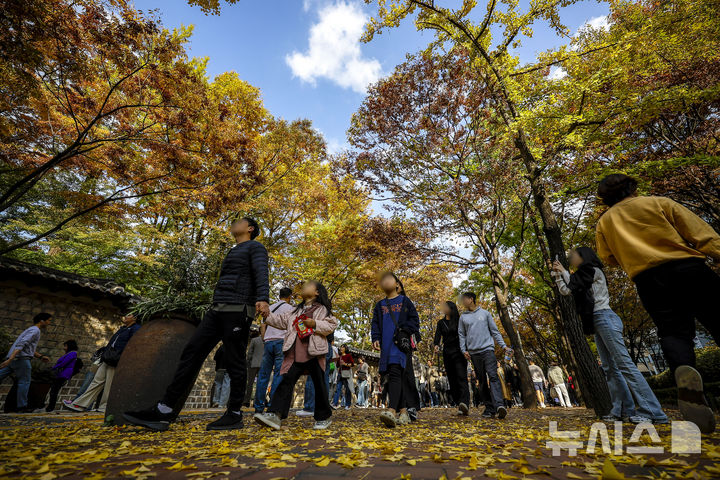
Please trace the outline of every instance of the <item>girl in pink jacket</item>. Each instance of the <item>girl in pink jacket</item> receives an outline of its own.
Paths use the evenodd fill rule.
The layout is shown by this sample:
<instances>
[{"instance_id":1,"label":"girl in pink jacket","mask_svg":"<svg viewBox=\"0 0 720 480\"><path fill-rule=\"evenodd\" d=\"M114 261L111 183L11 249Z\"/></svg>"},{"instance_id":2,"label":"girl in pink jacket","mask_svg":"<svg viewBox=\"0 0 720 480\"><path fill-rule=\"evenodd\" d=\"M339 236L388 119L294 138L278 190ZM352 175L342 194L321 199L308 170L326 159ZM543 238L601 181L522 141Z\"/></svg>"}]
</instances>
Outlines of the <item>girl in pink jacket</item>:
<instances>
[{"instance_id":1,"label":"girl in pink jacket","mask_svg":"<svg viewBox=\"0 0 720 480\"><path fill-rule=\"evenodd\" d=\"M292 311L281 313L270 313L265 319L265 323L276 328L286 331L283 346L284 358L280 372L282 379L273 396L267 413L253 415L258 424L280 430L282 419L287 418L295 385L302 375L309 374L313 381L316 390L315 394L314 429L326 429L330 424L332 410L329 403L327 387L324 376L326 355L328 351L327 336L334 332L337 326L337 320L332 316L331 305L326 288L318 281L307 281L303 286L300 293L303 301Z\"/></svg>"}]
</instances>

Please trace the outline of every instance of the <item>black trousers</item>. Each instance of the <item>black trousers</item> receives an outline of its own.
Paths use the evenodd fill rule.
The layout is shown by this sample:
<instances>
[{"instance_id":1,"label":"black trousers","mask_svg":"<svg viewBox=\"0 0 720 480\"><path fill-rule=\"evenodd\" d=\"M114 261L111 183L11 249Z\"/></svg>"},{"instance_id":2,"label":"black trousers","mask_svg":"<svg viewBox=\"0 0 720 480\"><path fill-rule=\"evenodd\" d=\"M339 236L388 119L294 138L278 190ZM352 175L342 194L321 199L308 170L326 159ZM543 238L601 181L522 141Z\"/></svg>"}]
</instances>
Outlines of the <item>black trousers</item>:
<instances>
[{"instance_id":1,"label":"black trousers","mask_svg":"<svg viewBox=\"0 0 720 480\"><path fill-rule=\"evenodd\" d=\"M695 320L699 321L709 332L716 343L720 343L720 277L715 273L700 259L690 259L665 263L642 272L633 278L639 295L645 308L657 327L662 349L672 372L680 365L695 366L694 338L696 334Z\"/></svg>"},{"instance_id":2,"label":"black trousers","mask_svg":"<svg viewBox=\"0 0 720 480\"><path fill-rule=\"evenodd\" d=\"M450 387L450 393L455 405L462 403L470 407L470 397L469 386L467 378L467 360L459 349L457 352L447 352L443 351L443 360Z\"/></svg>"},{"instance_id":3,"label":"black trousers","mask_svg":"<svg viewBox=\"0 0 720 480\"><path fill-rule=\"evenodd\" d=\"M55 409L59 393L63 386L67 383L67 379L58 378L53 379L49 393L48 404L46 407L46 412L51 412Z\"/></svg>"},{"instance_id":4,"label":"black trousers","mask_svg":"<svg viewBox=\"0 0 720 480\"><path fill-rule=\"evenodd\" d=\"M502 392L502 387L497 370L497 359L493 350L489 350L474 354L471 354L471 359L479 384L479 388L480 398L486 407L485 412L494 414L497 410L497 408L504 405L504 398Z\"/></svg>"},{"instance_id":5,"label":"black trousers","mask_svg":"<svg viewBox=\"0 0 720 480\"><path fill-rule=\"evenodd\" d=\"M177 415L184 405L178 405L180 399L185 398L193 386L199 372L206 358L217 344L222 341L225 348L225 358L226 370L231 379L230 395L227 407L232 411L240 411L245 395L247 371L246 364L246 352L250 326L252 319L248 317L245 312L218 312L210 309L206 314L190 340L184 349L172 382L168 387L162 401L166 405L170 406Z\"/></svg>"},{"instance_id":6,"label":"black trousers","mask_svg":"<svg viewBox=\"0 0 720 480\"><path fill-rule=\"evenodd\" d=\"M268 409L269 412L275 413L283 419L287 418L290 408L292 400L294 388L300 377L307 372L313 382L315 390L315 402L314 417L316 421L321 421L330 418L332 410L330 406L327 385L325 381L324 371L321 366L317 358L315 358L303 363L293 363L287 373L284 374L271 400L271 405Z\"/></svg>"},{"instance_id":7,"label":"black trousers","mask_svg":"<svg viewBox=\"0 0 720 480\"><path fill-rule=\"evenodd\" d=\"M419 395L416 386L411 355L407 355L405 369L399 364L389 364L387 373L388 377L387 389L388 395L388 408L393 409L397 412L406 408L419 408Z\"/></svg>"}]
</instances>

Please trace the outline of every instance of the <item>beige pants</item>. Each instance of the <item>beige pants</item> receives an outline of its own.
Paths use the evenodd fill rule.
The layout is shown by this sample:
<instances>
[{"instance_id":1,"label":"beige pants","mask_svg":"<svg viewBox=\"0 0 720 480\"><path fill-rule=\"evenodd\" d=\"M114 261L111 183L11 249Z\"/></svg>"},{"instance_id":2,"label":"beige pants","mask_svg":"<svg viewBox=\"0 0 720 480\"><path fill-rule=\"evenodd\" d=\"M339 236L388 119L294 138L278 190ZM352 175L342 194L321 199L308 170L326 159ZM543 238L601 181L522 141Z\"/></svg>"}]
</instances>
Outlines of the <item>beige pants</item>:
<instances>
[{"instance_id":1,"label":"beige pants","mask_svg":"<svg viewBox=\"0 0 720 480\"><path fill-rule=\"evenodd\" d=\"M85 393L72 403L82 407L89 408L94 403L101 391L103 392L98 411L105 412L115 370L115 368L102 363L99 367L91 383Z\"/></svg>"}]
</instances>

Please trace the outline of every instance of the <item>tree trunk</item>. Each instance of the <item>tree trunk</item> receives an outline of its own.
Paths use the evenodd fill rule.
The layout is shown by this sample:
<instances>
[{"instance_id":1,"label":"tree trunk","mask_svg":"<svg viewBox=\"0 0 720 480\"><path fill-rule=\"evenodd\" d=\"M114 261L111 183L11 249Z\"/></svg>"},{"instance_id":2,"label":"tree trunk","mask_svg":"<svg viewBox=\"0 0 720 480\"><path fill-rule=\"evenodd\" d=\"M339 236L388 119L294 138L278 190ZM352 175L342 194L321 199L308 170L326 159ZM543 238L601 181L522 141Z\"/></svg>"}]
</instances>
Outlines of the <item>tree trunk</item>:
<instances>
[{"instance_id":1,"label":"tree trunk","mask_svg":"<svg viewBox=\"0 0 720 480\"><path fill-rule=\"evenodd\" d=\"M511 347L514 351L514 359L519 368L521 388L521 393L523 401L523 408L537 408L537 403L534 388L526 357L518 334L510 318L506 297L494 280L495 299L501 322L511 342Z\"/></svg>"},{"instance_id":2,"label":"tree trunk","mask_svg":"<svg viewBox=\"0 0 720 480\"><path fill-rule=\"evenodd\" d=\"M585 338L580 320L576 313L572 298L561 295L554 287L555 295L563 325L573 351L573 355L576 361L576 370L579 383L582 387L587 398L592 397L593 408L598 416L606 415L610 411L612 406L609 390L605 376L593 355ZM519 132L515 140L515 144L521 155L527 171L531 188L534 204L539 213L543 223L543 231L549 250L549 254L552 259L557 258L567 267L565 248L560 228L547 196L542 182L540 169L532 153L526 143L523 133Z\"/></svg>"}]
</instances>

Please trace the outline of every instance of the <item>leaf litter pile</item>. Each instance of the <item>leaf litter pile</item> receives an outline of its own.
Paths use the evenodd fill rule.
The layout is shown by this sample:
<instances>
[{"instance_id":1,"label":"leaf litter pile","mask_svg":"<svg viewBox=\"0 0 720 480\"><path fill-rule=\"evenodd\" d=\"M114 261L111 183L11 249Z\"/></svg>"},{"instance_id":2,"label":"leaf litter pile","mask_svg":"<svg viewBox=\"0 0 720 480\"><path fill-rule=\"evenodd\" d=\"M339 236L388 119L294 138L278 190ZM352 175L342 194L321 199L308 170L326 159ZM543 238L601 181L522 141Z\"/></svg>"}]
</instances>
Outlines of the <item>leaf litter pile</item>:
<instances>
[{"instance_id":1,"label":"leaf litter pile","mask_svg":"<svg viewBox=\"0 0 720 480\"><path fill-rule=\"evenodd\" d=\"M3 416L0 420L0 476L49 480L57 478L82 478L92 480L107 478L131 478L150 479L173 478L203 479L210 478L298 478L436 479L445 480L479 478L511 479L532 478L603 479L612 480L638 478L693 479L720 477L720 434L702 435L702 454L671 454L670 425L657 426L661 444L645 433L636 444L628 444L634 427L626 425L623 434L625 445L662 447L665 453L648 455L603 453L599 439L591 456L582 448L571 458L565 449L560 456L553 456L546 443L550 438L549 421L558 421L558 431L581 430L581 438L587 443L588 431L594 420L591 412L584 409L511 410L505 421L480 419L477 409L468 417L457 417L453 409L427 409L422 411L420 421L409 427L390 429L382 427L377 419L378 409L335 411L332 427L325 431L312 431L312 419L302 419L291 415L280 432L260 428L247 416L245 430L229 432L206 432L205 425L220 414L206 411L184 413L168 432L154 433L134 427L103 427L100 415L41 415ZM610 441L614 438L613 425L607 425Z\"/></svg>"}]
</instances>

